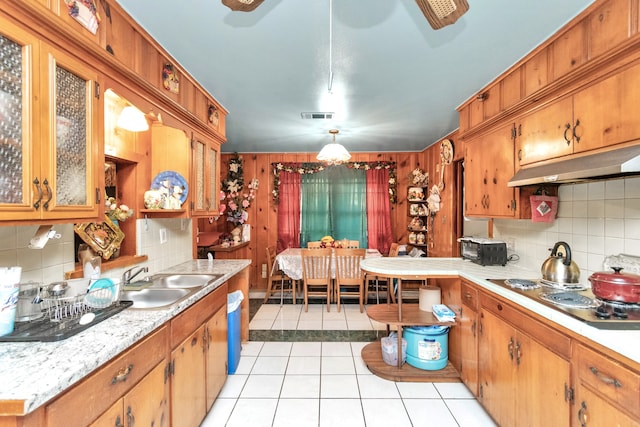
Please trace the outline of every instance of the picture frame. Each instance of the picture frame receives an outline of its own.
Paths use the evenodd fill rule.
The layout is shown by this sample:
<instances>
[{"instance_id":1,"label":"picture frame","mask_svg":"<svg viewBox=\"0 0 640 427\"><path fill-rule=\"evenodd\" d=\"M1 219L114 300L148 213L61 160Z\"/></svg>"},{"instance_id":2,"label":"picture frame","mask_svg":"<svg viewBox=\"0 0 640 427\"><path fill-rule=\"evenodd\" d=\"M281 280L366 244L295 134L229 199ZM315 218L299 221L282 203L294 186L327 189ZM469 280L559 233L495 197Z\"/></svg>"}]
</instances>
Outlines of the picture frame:
<instances>
[{"instance_id":1,"label":"picture frame","mask_svg":"<svg viewBox=\"0 0 640 427\"><path fill-rule=\"evenodd\" d=\"M121 229L111 220L107 216L103 222L90 222L75 224L74 229L75 233L96 253L104 259L107 260L118 250L125 236Z\"/></svg>"}]
</instances>

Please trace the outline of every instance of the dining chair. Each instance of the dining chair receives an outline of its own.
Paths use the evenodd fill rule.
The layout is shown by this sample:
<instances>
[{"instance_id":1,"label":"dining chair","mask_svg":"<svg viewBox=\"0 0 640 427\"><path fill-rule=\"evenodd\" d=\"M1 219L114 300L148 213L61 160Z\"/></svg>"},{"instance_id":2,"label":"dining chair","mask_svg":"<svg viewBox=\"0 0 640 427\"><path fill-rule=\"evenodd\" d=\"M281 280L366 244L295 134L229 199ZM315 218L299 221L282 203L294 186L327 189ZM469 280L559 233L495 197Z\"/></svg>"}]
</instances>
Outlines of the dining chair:
<instances>
[{"instance_id":1,"label":"dining chair","mask_svg":"<svg viewBox=\"0 0 640 427\"><path fill-rule=\"evenodd\" d=\"M349 240L347 244L347 248L359 248L359 241L357 240Z\"/></svg>"},{"instance_id":2,"label":"dining chair","mask_svg":"<svg viewBox=\"0 0 640 427\"><path fill-rule=\"evenodd\" d=\"M358 298L360 309L360 313L364 311L363 299L365 291L364 288L365 278L365 274L360 267L360 262L365 258L366 250L354 248L348 249L335 249L334 255L335 259L335 269L336 283L334 292L338 312L340 312L341 302L341 298Z\"/></svg>"},{"instance_id":3,"label":"dining chair","mask_svg":"<svg viewBox=\"0 0 640 427\"><path fill-rule=\"evenodd\" d=\"M307 248L310 249L317 249L321 248L321 242L319 241L312 241L307 243Z\"/></svg>"},{"instance_id":4,"label":"dining chair","mask_svg":"<svg viewBox=\"0 0 640 427\"><path fill-rule=\"evenodd\" d=\"M332 288L331 285L331 268L332 250L329 248L307 249L301 249L303 278L304 300L305 312L308 312L308 303L309 297L321 297L326 298L327 304L327 311L330 311L331 297Z\"/></svg>"},{"instance_id":5,"label":"dining chair","mask_svg":"<svg viewBox=\"0 0 640 427\"><path fill-rule=\"evenodd\" d=\"M390 279L385 278L381 278L376 275L372 275L367 277L365 289L365 295L364 297L365 301L368 301L370 289L372 286L375 290L376 296L376 302L379 303L379 291L385 291L386 295L387 301L391 300L392 304L396 302L395 291L394 286L389 286ZM391 243L389 252L387 256L390 257L397 257L399 252L399 244L394 242L395 243Z\"/></svg>"},{"instance_id":6,"label":"dining chair","mask_svg":"<svg viewBox=\"0 0 640 427\"><path fill-rule=\"evenodd\" d=\"M266 248L269 272L267 283L267 288L263 302L266 303L272 294L280 292L281 302L282 303L284 296L284 292L287 291L291 292L293 304L296 304L298 281L291 278L282 271L278 267L275 263L276 254L276 250L275 246L270 246Z\"/></svg>"}]
</instances>

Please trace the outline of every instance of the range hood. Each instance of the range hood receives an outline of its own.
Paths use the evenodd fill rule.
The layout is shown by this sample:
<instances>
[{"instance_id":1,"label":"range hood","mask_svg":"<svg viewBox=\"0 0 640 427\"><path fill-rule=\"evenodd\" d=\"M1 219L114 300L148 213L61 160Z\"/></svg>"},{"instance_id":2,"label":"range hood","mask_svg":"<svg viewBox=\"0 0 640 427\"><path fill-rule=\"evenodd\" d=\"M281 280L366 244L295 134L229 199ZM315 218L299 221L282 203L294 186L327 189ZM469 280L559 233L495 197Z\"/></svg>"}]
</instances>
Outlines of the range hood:
<instances>
[{"instance_id":1,"label":"range hood","mask_svg":"<svg viewBox=\"0 0 640 427\"><path fill-rule=\"evenodd\" d=\"M523 168L514 175L508 183L508 187L514 187L547 183L564 183L603 178L620 176L628 174L640 174L640 144L632 147L627 147L589 155L569 158L538 166Z\"/></svg>"}]
</instances>

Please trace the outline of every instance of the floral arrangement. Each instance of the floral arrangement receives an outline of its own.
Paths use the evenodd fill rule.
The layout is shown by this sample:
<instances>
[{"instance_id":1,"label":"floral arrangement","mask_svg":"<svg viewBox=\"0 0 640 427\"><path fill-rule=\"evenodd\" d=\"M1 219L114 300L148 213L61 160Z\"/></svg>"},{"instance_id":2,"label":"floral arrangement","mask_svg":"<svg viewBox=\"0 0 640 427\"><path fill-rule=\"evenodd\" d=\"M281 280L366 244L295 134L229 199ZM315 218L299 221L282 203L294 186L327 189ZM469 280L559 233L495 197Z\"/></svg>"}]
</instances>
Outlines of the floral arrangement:
<instances>
[{"instance_id":1,"label":"floral arrangement","mask_svg":"<svg viewBox=\"0 0 640 427\"><path fill-rule=\"evenodd\" d=\"M245 223L248 218L248 214L247 210L255 198L255 194L260 183L256 177L247 185L247 191L244 191L244 185L243 162L241 157L237 153L229 161L229 168L227 178L223 184L224 189L221 193L221 201L227 203L221 203L219 212L221 216L226 210L227 220L237 226Z\"/></svg>"},{"instance_id":2,"label":"floral arrangement","mask_svg":"<svg viewBox=\"0 0 640 427\"><path fill-rule=\"evenodd\" d=\"M117 205L117 200L113 197L108 197L105 202L105 215L113 221L124 221L129 218L133 216L134 211L124 204Z\"/></svg>"},{"instance_id":3,"label":"floral arrangement","mask_svg":"<svg viewBox=\"0 0 640 427\"><path fill-rule=\"evenodd\" d=\"M319 163L306 163L302 166L296 164L286 163L272 163L274 178L274 188L272 191L272 195L274 203L279 204L279 199L280 173L283 171L291 173L310 174L321 172L327 167L323 164ZM389 169L389 198L391 203L395 204L397 200L396 175L396 163L387 161L379 161L377 162L352 162L342 164L351 169L360 169L364 170L377 169Z\"/></svg>"},{"instance_id":4,"label":"floral arrangement","mask_svg":"<svg viewBox=\"0 0 640 427\"><path fill-rule=\"evenodd\" d=\"M413 185L422 187L426 187L428 185L429 175L428 173L423 171L419 168L416 168L410 173L409 178L412 184Z\"/></svg>"}]
</instances>

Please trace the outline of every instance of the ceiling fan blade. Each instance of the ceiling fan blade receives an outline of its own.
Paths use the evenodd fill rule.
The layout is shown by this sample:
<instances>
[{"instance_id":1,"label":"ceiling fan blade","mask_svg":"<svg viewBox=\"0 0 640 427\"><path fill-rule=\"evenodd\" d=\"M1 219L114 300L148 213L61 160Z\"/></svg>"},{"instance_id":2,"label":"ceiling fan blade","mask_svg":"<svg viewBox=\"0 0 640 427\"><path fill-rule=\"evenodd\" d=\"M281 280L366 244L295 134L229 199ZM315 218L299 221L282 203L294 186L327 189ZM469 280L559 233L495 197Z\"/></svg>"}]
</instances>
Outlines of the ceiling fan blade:
<instances>
[{"instance_id":1,"label":"ceiling fan blade","mask_svg":"<svg viewBox=\"0 0 640 427\"><path fill-rule=\"evenodd\" d=\"M466 0L416 0L416 2L433 29L439 29L447 25L455 23L459 17L463 15L470 8Z\"/></svg>"},{"instance_id":2,"label":"ceiling fan blade","mask_svg":"<svg viewBox=\"0 0 640 427\"><path fill-rule=\"evenodd\" d=\"M221 0L224 5L228 7L233 11L237 11L248 12L253 10L257 8L264 0Z\"/></svg>"}]
</instances>

